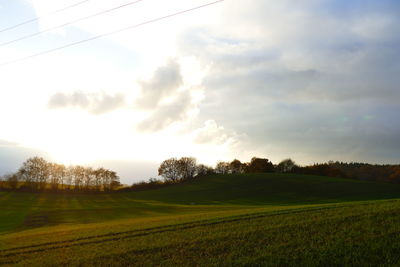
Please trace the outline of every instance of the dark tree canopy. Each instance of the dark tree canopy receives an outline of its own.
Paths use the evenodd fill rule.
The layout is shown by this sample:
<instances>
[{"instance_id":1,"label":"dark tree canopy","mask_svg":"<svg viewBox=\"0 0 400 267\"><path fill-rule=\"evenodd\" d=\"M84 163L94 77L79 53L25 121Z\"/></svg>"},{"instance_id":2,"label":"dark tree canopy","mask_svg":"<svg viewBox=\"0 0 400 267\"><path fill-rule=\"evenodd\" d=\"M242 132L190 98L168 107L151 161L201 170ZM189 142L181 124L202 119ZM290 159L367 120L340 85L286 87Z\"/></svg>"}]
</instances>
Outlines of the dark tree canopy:
<instances>
[{"instance_id":1,"label":"dark tree canopy","mask_svg":"<svg viewBox=\"0 0 400 267\"><path fill-rule=\"evenodd\" d=\"M158 170L158 175L163 177L165 181L174 182L178 182L180 179L180 171L179 160L175 158L169 158L171 159L164 160L161 164Z\"/></svg>"},{"instance_id":2,"label":"dark tree canopy","mask_svg":"<svg viewBox=\"0 0 400 267\"><path fill-rule=\"evenodd\" d=\"M294 169L296 165L294 161L290 159L284 159L286 160L282 160L277 166L276 169L277 171L285 173L290 172Z\"/></svg>"},{"instance_id":3,"label":"dark tree canopy","mask_svg":"<svg viewBox=\"0 0 400 267\"><path fill-rule=\"evenodd\" d=\"M256 173L269 172L273 172L274 170L274 165L269 160L265 158L261 158L253 157L250 162L247 169L249 170L246 170L250 173Z\"/></svg>"},{"instance_id":4,"label":"dark tree canopy","mask_svg":"<svg viewBox=\"0 0 400 267\"><path fill-rule=\"evenodd\" d=\"M215 172L219 174L226 174L230 173L230 163L228 162L218 162L215 169Z\"/></svg>"},{"instance_id":5,"label":"dark tree canopy","mask_svg":"<svg viewBox=\"0 0 400 267\"><path fill-rule=\"evenodd\" d=\"M162 162L158 170L158 174L163 177L165 181L175 183L179 181L190 179L195 177L197 173L197 169L196 159L192 157L183 157L179 159L179 160L175 158L171 158L166 160Z\"/></svg>"},{"instance_id":6,"label":"dark tree canopy","mask_svg":"<svg viewBox=\"0 0 400 267\"><path fill-rule=\"evenodd\" d=\"M203 164L199 164L197 167L197 176L205 176L210 175L215 173L214 169L211 167L207 166Z\"/></svg>"},{"instance_id":7,"label":"dark tree canopy","mask_svg":"<svg viewBox=\"0 0 400 267\"><path fill-rule=\"evenodd\" d=\"M231 162L230 162L229 166L231 174L232 173L244 173L247 167L245 163L243 163L237 159L236 159Z\"/></svg>"},{"instance_id":8,"label":"dark tree canopy","mask_svg":"<svg viewBox=\"0 0 400 267\"><path fill-rule=\"evenodd\" d=\"M183 157L178 161L179 167L180 179L184 179L185 180L193 178L196 174L197 167L196 160L195 158L191 157Z\"/></svg>"}]
</instances>

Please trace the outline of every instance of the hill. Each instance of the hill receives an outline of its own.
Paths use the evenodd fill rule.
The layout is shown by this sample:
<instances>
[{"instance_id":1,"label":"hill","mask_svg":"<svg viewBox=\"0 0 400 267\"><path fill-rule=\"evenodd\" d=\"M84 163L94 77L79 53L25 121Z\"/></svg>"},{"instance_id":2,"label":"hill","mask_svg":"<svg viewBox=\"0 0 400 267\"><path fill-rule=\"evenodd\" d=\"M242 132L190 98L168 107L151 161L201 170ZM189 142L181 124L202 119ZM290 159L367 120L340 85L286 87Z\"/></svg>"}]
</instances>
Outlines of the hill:
<instances>
[{"instance_id":1,"label":"hill","mask_svg":"<svg viewBox=\"0 0 400 267\"><path fill-rule=\"evenodd\" d=\"M348 179L317 176L288 174L266 173L261 173L257 174L244 174L214 175L192 180L187 182L165 188L140 192L131 193L131 196L140 199L153 200L174 203L229 204L243 204L260 205L270 204L274 205L291 204L306 204L329 203L349 201L396 198L400 196L400 184L395 184L363 181Z\"/></svg>"},{"instance_id":2,"label":"hill","mask_svg":"<svg viewBox=\"0 0 400 267\"><path fill-rule=\"evenodd\" d=\"M313 176L274 174L246 174L242 175L215 175L156 190L95 195L73 194L44 194L0 192L0 264L17 264L21 266L44 265L126 266L131 264L144 266L165 265L239 266L258 265L280 266L295 265L299 266L356 265L368 266L382 264L390 266L399 261L398 244L400 221L400 189L398 185Z\"/></svg>"},{"instance_id":3,"label":"hill","mask_svg":"<svg viewBox=\"0 0 400 267\"><path fill-rule=\"evenodd\" d=\"M354 201L362 201L380 199L388 199L400 197L400 185L394 184L361 181L346 179L303 175L264 173L259 174L215 175L193 180L163 188L148 191L107 194L71 194L0 192L0 204L2 208L0 215L0 231L21 230L28 228L51 225L100 222L104 221L135 217L145 217L151 215L164 215L177 214L207 210L224 210L239 209L257 206L273 207L286 206L301 206L313 204L336 203Z\"/></svg>"}]
</instances>

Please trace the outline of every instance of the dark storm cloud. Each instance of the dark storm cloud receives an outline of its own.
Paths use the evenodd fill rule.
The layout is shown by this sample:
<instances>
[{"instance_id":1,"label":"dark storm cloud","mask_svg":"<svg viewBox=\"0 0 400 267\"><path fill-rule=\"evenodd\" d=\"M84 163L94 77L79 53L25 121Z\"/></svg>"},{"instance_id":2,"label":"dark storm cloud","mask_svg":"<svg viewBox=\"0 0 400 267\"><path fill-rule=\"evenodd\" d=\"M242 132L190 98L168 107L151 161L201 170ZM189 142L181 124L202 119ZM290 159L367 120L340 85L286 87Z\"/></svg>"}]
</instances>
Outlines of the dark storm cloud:
<instances>
[{"instance_id":1,"label":"dark storm cloud","mask_svg":"<svg viewBox=\"0 0 400 267\"><path fill-rule=\"evenodd\" d=\"M308 162L333 159L362 160L377 162L398 162L400 155L399 139L400 135L400 52L400 4L394 1L341 1L325 0L317 1L307 0L295 2L287 0L272 2L258 0L236 6L232 4L226 11L236 21L228 20L230 27L212 31L193 29L180 37L181 54L196 54L202 63L211 67L204 83L206 98L200 106L200 120L214 119L227 128L246 134L251 138L255 147L263 147L266 155L275 153L276 157L299 156L298 161Z\"/></svg>"}]
</instances>

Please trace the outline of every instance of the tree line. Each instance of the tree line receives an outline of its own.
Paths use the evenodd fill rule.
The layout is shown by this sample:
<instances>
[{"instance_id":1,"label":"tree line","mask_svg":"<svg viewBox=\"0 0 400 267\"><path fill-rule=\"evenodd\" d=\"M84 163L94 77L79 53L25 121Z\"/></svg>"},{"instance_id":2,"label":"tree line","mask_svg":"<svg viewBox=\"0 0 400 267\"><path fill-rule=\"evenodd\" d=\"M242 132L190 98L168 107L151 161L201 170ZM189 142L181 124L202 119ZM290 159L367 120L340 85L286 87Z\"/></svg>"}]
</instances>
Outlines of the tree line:
<instances>
[{"instance_id":1,"label":"tree line","mask_svg":"<svg viewBox=\"0 0 400 267\"><path fill-rule=\"evenodd\" d=\"M275 169L274 164L266 158L261 158L253 157L249 163L243 163L236 159L231 162L218 162L214 168L203 164L198 164L196 158L192 157L183 157L181 158L171 158L163 161L158 168L158 174L163 180L152 178L148 181L143 181L135 183L130 187L122 190L131 191L131 190L136 191L145 190L167 186L210 175L217 174L251 173L266 172L273 172Z\"/></svg>"},{"instance_id":2,"label":"tree line","mask_svg":"<svg viewBox=\"0 0 400 267\"><path fill-rule=\"evenodd\" d=\"M352 179L391 182L400 183L400 165L382 165L362 163L354 163L332 162L322 163L304 166L299 166L291 159L285 159L277 164L273 164L269 159L254 157L248 162L242 162L237 159L229 162L219 161L214 168L203 164L197 164L196 158L190 157L183 157L179 159L171 158L163 161L159 167L158 173L162 180L153 178L147 181L143 181L135 183L130 187L122 190L145 190L157 188L179 183L209 175L218 174L232 174L255 173L286 173L312 175L335 177Z\"/></svg>"},{"instance_id":3,"label":"tree line","mask_svg":"<svg viewBox=\"0 0 400 267\"><path fill-rule=\"evenodd\" d=\"M99 168L95 169L90 167L86 167L78 165L74 166L66 166L62 164L48 162L44 159L40 157L32 157L25 161L16 173L8 174L2 177L0 184L0 188L3 189L23 191L68 191L91 192L111 191L117 188L120 184L119 177L116 172L103 168Z\"/></svg>"},{"instance_id":4,"label":"tree line","mask_svg":"<svg viewBox=\"0 0 400 267\"><path fill-rule=\"evenodd\" d=\"M351 162L352 163L339 162L329 161L331 162L320 164L316 164L309 166L302 167L298 167L294 169L294 173L307 174L326 176L337 177L361 180L387 182L400 183L400 165L393 165L385 164L387 165L374 164Z\"/></svg>"},{"instance_id":5,"label":"tree line","mask_svg":"<svg viewBox=\"0 0 400 267\"><path fill-rule=\"evenodd\" d=\"M163 161L158 168L158 174L163 179L151 178L147 181L138 182L129 187L120 188L119 178L116 172L103 168L94 169L90 167L76 166L67 166L60 164L48 162L41 157L33 157L25 161L16 173L5 175L0 180L0 189L27 191L63 191L96 192L112 191L117 189L122 191L141 190L146 190L170 185L215 174L267 173L284 173L301 174L336 177L363 180L391 182L400 183L400 165L382 165L362 163L354 163L332 162L304 166L300 166L290 159L283 160L278 164L273 164L269 159L254 157L248 162L242 162L238 159L228 162L219 162L213 167L202 164L198 164L196 158L192 157L172 158Z\"/></svg>"}]
</instances>

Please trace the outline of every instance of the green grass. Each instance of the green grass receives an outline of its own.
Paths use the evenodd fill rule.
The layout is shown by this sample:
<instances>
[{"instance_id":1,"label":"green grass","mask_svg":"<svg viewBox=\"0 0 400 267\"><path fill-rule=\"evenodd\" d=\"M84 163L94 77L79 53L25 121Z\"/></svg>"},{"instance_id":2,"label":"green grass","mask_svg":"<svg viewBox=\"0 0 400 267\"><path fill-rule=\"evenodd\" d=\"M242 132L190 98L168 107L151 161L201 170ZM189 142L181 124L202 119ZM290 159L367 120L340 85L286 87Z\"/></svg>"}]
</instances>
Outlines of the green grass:
<instances>
[{"instance_id":1,"label":"green grass","mask_svg":"<svg viewBox=\"0 0 400 267\"><path fill-rule=\"evenodd\" d=\"M313 176L264 174L248 174L244 175L217 175L157 190L103 195L71 195L16 193L0 193L0 264L16 264L22 266L86 265L93 266L128 265L151 266L157 265L170 266L333 266L341 265L364 266L398 266L400 243L400 207L400 185L366 182Z\"/></svg>"},{"instance_id":2,"label":"green grass","mask_svg":"<svg viewBox=\"0 0 400 267\"><path fill-rule=\"evenodd\" d=\"M245 204L256 205L293 205L323 203L333 203L338 202L396 198L400 196L400 185L394 184L359 181L355 180L315 176L284 174L240 174L238 175L216 175L196 180L170 187L157 190L138 192L134 194L135 198L163 201L161 202L188 204L189 203L214 204L234 204L241 205Z\"/></svg>"}]
</instances>

